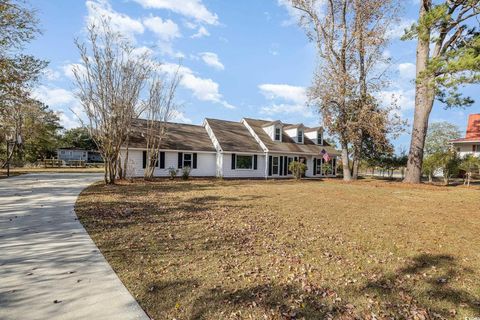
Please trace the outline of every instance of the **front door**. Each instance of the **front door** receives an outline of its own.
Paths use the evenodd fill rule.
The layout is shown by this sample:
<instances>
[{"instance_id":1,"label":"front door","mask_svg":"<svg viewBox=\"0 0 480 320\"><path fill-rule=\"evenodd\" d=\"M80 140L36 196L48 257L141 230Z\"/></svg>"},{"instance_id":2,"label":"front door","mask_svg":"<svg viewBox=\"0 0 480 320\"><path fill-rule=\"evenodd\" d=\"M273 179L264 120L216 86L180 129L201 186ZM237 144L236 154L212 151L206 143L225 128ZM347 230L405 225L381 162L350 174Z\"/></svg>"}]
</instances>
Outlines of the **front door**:
<instances>
[{"instance_id":1,"label":"front door","mask_svg":"<svg viewBox=\"0 0 480 320\"><path fill-rule=\"evenodd\" d=\"M294 158L292 157L288 157L287 162L287 170L289 171L287 171L290 176L292 173L289 169L289 167L290 163L294 161Z\"/></svg>"}]
</instances>

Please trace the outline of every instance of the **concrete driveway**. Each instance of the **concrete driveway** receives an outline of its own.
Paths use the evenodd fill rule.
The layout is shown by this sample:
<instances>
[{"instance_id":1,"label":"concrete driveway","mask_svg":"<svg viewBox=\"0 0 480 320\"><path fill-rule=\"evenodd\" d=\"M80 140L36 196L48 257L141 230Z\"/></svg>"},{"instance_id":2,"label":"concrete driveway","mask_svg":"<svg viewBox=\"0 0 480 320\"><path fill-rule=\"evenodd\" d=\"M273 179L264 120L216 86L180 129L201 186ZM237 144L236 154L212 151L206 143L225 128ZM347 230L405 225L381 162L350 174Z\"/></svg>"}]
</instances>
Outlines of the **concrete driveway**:
<instances>
[{"instance_id":1,"label":"concrete driveway","mask_svg":"<svg viewBox=\"0 0 480 320\"><path fill-rule=\"evenodd\" d=\"M118 278L82 226L77 220L74 211L74 205L80 191L90 184L101 179L101 174L30 174L12 178L0 180L0 319L149 319Z\"/></svg>"}]
</instances>

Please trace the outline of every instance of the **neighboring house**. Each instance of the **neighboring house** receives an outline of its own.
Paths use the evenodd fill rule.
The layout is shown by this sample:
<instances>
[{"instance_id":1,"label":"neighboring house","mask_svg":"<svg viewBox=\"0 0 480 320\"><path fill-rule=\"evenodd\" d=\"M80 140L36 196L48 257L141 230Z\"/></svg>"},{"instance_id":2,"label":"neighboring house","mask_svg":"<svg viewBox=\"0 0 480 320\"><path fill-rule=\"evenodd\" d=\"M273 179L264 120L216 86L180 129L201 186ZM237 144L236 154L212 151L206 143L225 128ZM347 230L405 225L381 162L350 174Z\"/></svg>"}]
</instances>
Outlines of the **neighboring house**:
<instances>
[{"instance_id":1,"label":"neighboring house","mask_svg":"<svg viewBox=\"0 0 480 320\"><path fill-rule=\"evenodd\" d=\"M66 161L81 160L87 162L104 162L99 152L94 150L88 150L77 148L58 148L57 151L57 158L60 160Z\"/></svg>"},{"instance_id":2,"label":"neighboring house","mask_svg":"<svg viewBox=\"0 0 480 320\"><path fill-rule=\"evenodd\" d=\"M451 140L452 145L458 153L460 157L464 157L468 155L480 156L480 114L470 114L469 117L468 124L465 137L463 138Z\"/></svg>"},{"instance_id":3,"label":"neighboring house","mask_svg":"<svg viewBox=\"0 0 480 320\"><path fill-rule=\"evenodd\" d=\"M162 139L157 167L154 172L154 176L168 176L170 168L180 170L184 167L191 167L191 176L237 178L287 178L292 176L288 169L289 162L300 161L305 163L308 169L305 175L309 177L336 176L336 163L339 152L323 140L323 131L322 127L308 128L302 124L292 125L283 123L279 121L268 121L244 118L239 122L211 119L205 119L203 125L194 125L174 123L166 123L166 136ZM139 119L134 121L132 132L128 146L128 176L143 176L148 157L146 149L146 120ZM122 157L125 161L125 148L122 148Z\"/></svg>"}]
</instances>

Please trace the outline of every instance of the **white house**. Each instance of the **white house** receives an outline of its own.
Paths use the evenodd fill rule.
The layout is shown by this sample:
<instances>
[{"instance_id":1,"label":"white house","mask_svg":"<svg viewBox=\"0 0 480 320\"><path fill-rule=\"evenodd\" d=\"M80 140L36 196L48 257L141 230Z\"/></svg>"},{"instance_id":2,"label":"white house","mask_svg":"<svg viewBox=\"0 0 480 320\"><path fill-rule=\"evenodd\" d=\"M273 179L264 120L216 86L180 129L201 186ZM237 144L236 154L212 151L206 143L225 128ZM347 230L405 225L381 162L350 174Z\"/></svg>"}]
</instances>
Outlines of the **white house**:
<instances>
[{"instance_id":1,"label":"white house","mask_svg":"<svg viewBox=\"0 0 480 320\"><path fill-rule=\"evenodd\" d=\"M472 155L480 157L480 114L470 114L469 117L468 124L465 137L459 139L451 140L452 145L457 152L458 152L459 156L463 158L467 155Z\"/></svg>"},{"instance_id":2,"label":"white house","mask_svg":"<svg viewBox=\"0 0 480 320\"><path fill-rule=\"evenodd\" d=\"M161 177L169 175L169 168L180 169L187 166L191 168L191 176L235 178L288 178L293 176L287 166L294 160L304 162L307 166L306 177L336 177L336 167L338 152L323 140L323 131L322 127L308 128L301 124L286 124L279 121L268 121L244 118L240 122L236 122L216 119L205 119L202 125L194 125L174 123L166 123L166 137L162 140L160 156L153 175ZM143 176L147 160L146 141L146 120L135 120L129 144L128 163L128 175L133 176ZM126 150L122 148L122 156L125 160Z\"/></svg>"}]
</instances>

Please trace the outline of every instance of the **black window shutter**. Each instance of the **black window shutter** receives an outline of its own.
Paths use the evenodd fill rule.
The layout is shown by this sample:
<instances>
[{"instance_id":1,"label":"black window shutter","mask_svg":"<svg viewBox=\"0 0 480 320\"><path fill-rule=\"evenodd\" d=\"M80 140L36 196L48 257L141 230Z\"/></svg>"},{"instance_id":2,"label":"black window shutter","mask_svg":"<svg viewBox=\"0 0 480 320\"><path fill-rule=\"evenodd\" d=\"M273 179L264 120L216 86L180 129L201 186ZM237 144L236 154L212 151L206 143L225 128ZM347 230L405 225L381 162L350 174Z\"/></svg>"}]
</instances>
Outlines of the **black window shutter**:
<instances>
[{"instance_id":1,"label":"black window shutter","mask_svg":"<svg viewBox=\"0 0 480 320\"><path fill-rule=\"evenodd\" d=\"M142 166L145 170L146 167L147 155L147 151L143 151Z\"/></svg>"},{"instance_id":2,"label":"black window shutter","mask_svg":"<svg viewBox=\"0 0 480 320\"><path fill-rule=\"evenodd\" d=\"M268 175L271 176L272 176L272 166L273 160L272 156L269 156L268 169Z\"/></svg>"},{"instance_id":3,"label":"black window shutter","mask_svg":"<svg viewBox=\"0 0 480 320\"><path fill-rule=\"evenodd\" d=\"M282 177L283 173L283 157L280 157L279 162L280 160L279 167L279 175L281 175Z\"/></svg>"},{"instance_id":4,"label":"black window shutter","mask_svg":"<svg viewBox=\"0 0 480 320\"><path fill-rule=\"evenodd\" d=\"M257 163L258 159L257 155L254 155L253 164L254 170L257 170L258 166Z\"/></svg>"},{"instance_id":5,"label":"black window shutter","mask_svg":"<svg viewBox=\"0 0 480 320\"><path fill-rule=\"evenodd\" d=\"M287 176L288 174L288 157L286 156L284 156L284 175Z\"/></svg>"},{"instance_id":6,"label":"black window shutter","mask_svg":"<svg viewBox=\"0 0 480 320\"><path fill-rule=\"evenodd\" d=\"M316 175L317 161L317 159L315 158L313 158L313 175Z\"/></svg>"},{"instance_id":7,"label":"black window shutter","mask_svg":"<svg viewBox=\"0 0 480 320\"><path fill-rule=\"evenodd\" d=\"M193 169L197 169L197 153L193 153Z\"/></svg>"},{"instance_id":8,"label":"black window shutter","mask_svg":"<svg viewBox=\"0 0 480 320\"><path fill-rule=\"evenodd\" d=\"M164 169L165 167L165 152L160 152L160 169Z\"/></svg>"},{"instance_id":9,"label":"black window shutter","mask_svg":"<svg viewBox=\"0 0 480 320\"><path fill-rule=\"evenodd\" d=\"M180 152L178 154L178 168L182 168L183 166L183 154L184 153Z\"/></svg>"},{"instance_id":10,"label":"black window shutter","mask_svg":"<svg viewBox=\"0 0 480 320\"><path fill-rule=\"evenodd\" d=\"M236 154L232 154L231 157L231 169L234 170L235 170L236 166Z\"/></svg>"}]
</instances>

